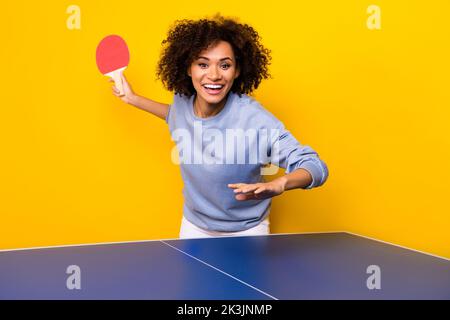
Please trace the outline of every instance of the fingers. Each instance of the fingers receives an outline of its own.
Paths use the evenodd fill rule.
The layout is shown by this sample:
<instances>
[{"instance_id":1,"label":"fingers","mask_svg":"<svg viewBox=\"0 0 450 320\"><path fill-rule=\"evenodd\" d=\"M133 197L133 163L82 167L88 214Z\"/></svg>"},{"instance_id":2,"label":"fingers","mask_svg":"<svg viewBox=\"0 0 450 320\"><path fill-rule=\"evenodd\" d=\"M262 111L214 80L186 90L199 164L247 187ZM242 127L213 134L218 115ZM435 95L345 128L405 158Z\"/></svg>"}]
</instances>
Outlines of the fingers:
<instances>
[{"instance_id":1,"label":"fingers","mask_svg":"<svg viewBox=\"0 0 450 320\"><path fill-rule=\"evenodd\" d=\"M127 81L125 76L122 71L120 74L125 95L127 95L130 93L134 93L133 92L130 86ZM113 91L115 96L122 97L125 96L122 94L121 96L116 86L113 86ZM111 78L110 77L109 82L115 83L115 81Z\"/></svg>"},{"instance_id":2,"label":"fingers","mask_svg":"<svg viewBox=\"0 0 450 320\"><path fill-rule=\"evenodd\" d=\"M274 195L270 190L263 188L261 189L259 189L258 193L254 192L244 193L237 194L235 197L235 199L239 201L258 200L262 200L273 197Z\"/></svg>"},{"instance_id":3,"label":"fingers","mask_svg":"<svg viewBox=\"0 0 450 320\"><path fill-rule=\"evenodd\" d=\"M242 183L238 183L236 184L228 184L228 187L232 189L234 189L234 193L241 193L244 187L245 189L245 187L250 185Z\"/></svg>"},{"instance_id":4,"label":"fingers","mask_svg":"<svg viewBox=\"0 0 450 320\"><path fill-rule=\"evenodd\" d=\"M124 88L126 88L126 90L132 90L131 87L128 82L123 72L121 73L121 77Z\"/></svg>"},{"instance_id":5,"label":"fingers","mask_svg":"<svg viewBox=\"0 0 450 320\"><path fill-rule=\"evenodd\" d=\"M115 83L113 79L111 79L108 81L115 84L112 86L112 90L115 92L118 92L117 87L116 89Z\"/></svg>"},{"instance_id":6,"label":"fingers","mask_svg":"<svg viewBox=\"0 0 450 320\"><path fill-rule=\"evenodd\" d=\"M261 200L267 198L270 194L268 186L266 184L262 183L250 184L238 183L236 184L228 184L228 188L234 189L235 197L236 200L240 201L257 200Z\"/></svg>"},{"instance_id":7,"label":"fingers","mask_svg":"<svg viewBox=\"0 0 450 320\"><path fill-rule=\"evenodd\" d=\"M121 74L122 81L125 83L127 83L127 80L123 72Z\"/></svg>"},{"instance_id":8,"label":"fingers","mask_svg":"<svg viewBox=\"0 0 450 320\"><path fill-rule=\"evenodd\" d=\"M251 194L239 194L235 196L236 200L241 201L255 200L258 199L255 195L250 193Z\"/></svg>"},{"instance_id":9,"label":"fingers","mask_svg":"<svg viewBox=\"0 0 450 320\"><path fill-rule=\"evenodd\" d=\"M228 184L228 187L234 189L236 189L246 184L241 183L238 183L236 184Z\"/></svg>"},{"instance_id":10,"label":"fingers","mask_svg":"<svg viewBox=\"0 0 450 320\"><path fill-rule=\"evenodd\" d=\"M114 94L116 97L120 97L120 94L117 88L113 86L112 89L113 96Z\"/></svg>"},{"instance_id":11,"label":"fingers","mask_svg":"<svg viewBox=\"0 0 450 320\"><path fill-rule=\"evenodd\" d=\"M265 190L266 192L266 188L265 186L261 186L257 188L254 192L255 196L256 195L263 193Z\"/></svg>"},{"instance_id":12,"label":"fingers","mask_svg":"<svg viewBox=\"0 0 450 320\"><path fill-rule=\"evenodd\" d=\"M258 189L261 185L259 184L252 184L250 185L245 185L238 188L233 191L236 193L244 193L244 194L253 192Z\"/></svg>"},{"instance_id":13,"label":"fingers","mask_svg":"<svg viewBox=\"0 0 450 320\"><path fill-rule=\"evenodd\" d=\"M120 97L120 93L116 86L115 85L115 84L111 87L111 88L113 92L114 95ZM114 83L115 83L114 80L112 79L110 79L109 82Z\"/></svg>"}]
</instances>

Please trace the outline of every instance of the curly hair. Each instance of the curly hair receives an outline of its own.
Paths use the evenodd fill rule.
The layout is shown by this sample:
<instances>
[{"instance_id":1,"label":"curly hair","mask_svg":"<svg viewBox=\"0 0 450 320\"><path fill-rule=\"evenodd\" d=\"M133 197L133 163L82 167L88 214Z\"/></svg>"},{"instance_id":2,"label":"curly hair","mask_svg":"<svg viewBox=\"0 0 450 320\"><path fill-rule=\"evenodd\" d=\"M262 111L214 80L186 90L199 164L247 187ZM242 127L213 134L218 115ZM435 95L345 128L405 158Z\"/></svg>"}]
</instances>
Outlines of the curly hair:
<instances>
[{"instance_id":1,"label":"curly hair","mask_svg":"<svg viewBox=\"0 0 450 320\"><path fill-rule=\"evenodd\" d=\"M162 42L163 47L161 57L157 67L157 80L161 79L165 88L177 94L192 96L195 92L192 80L187 73L188 69L201 53L221 41L227 41L232 47L240 73L239 77L235 79L231 91L239 95L248 94L257 89L263 79L271 77L268 71L271 59L270 50L266 49L260 42L260 36L250 25L238 23L235 19L225 18L218 13L212 19L188 20L176 20L174 26L169 30L167 39Z\"/></svg>"}]
</instances>

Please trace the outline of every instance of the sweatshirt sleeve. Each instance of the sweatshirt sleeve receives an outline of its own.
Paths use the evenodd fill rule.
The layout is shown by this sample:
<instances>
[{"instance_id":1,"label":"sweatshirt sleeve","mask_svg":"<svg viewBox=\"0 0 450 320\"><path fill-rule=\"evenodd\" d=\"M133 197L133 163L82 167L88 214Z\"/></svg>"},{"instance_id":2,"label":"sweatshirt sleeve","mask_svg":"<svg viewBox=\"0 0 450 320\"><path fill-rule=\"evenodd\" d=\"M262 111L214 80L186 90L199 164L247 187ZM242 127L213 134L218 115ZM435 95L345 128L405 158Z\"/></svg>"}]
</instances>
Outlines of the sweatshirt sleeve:
<instances>
[{"instance_id":1,"label":"sweatshirt sleeve","mask_svg":"<svg viewBox=\"0 0 450 320\"><path fill-rule=\"evenodd\" d=\"M181 98L174 94L172 102L169 106L168 112L165 120L168 126L170 132L172 133L172 132L176 126L176 113L178 109L178 105L183 102Z\"/></svg>"},{"instance_id":2,"label":"sweatshirt sleeve","mask_svg":"<svg viewBox=\"0 0 450 320\"><path fill-rule=\"evenodd\" d=\"M271 151L272 155L272 163L282 168L286 169L284 173L288 174L299 169L305 169L311 174L313 181L309 186L303 189L311 189L323 185L328 177L328 169L326 163L319 158L319 154L309 146L300 144L297 140L289 131L285 129L284 125L280 122L277 127L277 134Z\"/></svg>"},{"instance_id":3,"label":"sweatshirt sleeve","mask_svg":"<svg viewBox=\"0 0 450 320\"><path fill-rule=\"evenodd\" d=\"M168 125L169 124L169 120L170 114L172 108L172 104L170 105L169 106L169 107L167 115L165 119L165 121Z\"/></svg>"}]
</instances>

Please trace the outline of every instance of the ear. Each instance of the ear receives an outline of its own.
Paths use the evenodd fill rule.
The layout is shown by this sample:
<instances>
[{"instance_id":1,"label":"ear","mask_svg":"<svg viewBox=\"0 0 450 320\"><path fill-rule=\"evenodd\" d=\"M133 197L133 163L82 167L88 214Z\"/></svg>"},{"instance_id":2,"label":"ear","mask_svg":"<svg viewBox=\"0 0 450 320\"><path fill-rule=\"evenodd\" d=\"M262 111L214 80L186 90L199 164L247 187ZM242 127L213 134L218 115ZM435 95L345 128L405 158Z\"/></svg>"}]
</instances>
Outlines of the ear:
<instances>
[{"instance_id":1,"label":"ear","mask_svg":"<svg viewBox=\"0 0 450 320\"><path fill-rule=\"evenodd\" d=\"M187 73L189 77L192 77L191 70L191 69L192 68L188 67Z\"/></svg>"},{"instance_id":2,"label":"ear","mask_svg":"<svg viewBox=\"0 0 450 320\"><path fill-rule=\"evenodd\" d=\"M235 78L233 79L237 79L240 75L240 68L238 67L237 66Z\"/></svg>"}]
</instances>

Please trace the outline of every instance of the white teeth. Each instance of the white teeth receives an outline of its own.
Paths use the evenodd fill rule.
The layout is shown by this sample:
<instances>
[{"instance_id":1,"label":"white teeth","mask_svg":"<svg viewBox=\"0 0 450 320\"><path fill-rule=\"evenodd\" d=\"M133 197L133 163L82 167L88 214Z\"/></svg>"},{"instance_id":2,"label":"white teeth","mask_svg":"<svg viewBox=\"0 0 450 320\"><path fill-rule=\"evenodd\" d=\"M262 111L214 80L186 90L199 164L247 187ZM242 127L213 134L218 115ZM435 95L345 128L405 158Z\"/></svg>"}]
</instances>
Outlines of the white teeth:
<instances>
[{"instance_id":1,"label":"white teeth","mask_svg":"<svg viewBox=\"0 0 450 320\"><path fill-rule=\"evenodd\" d=\"M205 85L204 87L211 89L220 89L224 86L218 85Z\"/></svg>"}]
</instances>

